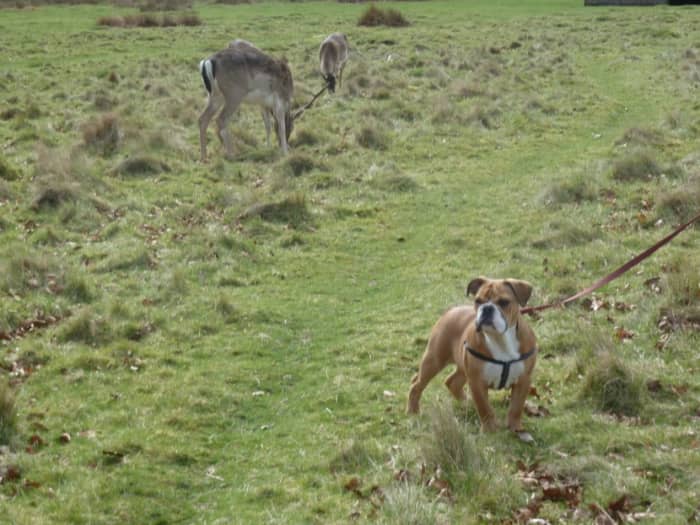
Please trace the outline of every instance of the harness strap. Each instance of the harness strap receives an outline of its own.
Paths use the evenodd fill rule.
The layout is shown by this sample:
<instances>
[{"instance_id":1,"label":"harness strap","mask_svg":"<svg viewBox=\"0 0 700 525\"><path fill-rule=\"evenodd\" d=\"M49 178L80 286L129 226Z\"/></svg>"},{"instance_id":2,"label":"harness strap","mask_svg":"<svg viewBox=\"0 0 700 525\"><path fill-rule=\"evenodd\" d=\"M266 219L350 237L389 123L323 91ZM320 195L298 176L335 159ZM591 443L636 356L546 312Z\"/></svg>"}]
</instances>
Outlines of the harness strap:
<instances>
[{"instance_id":1,"label":"harness strap","mask_svg":"<svg viewBox=\"0 0 700 525\"><path fill-rule=\"evenodd\" d=\"M530 351L520 355L518 358L508 361L498 360L485 355L468 346L465 340L464 346L467 351L474 356L484 361L503 366L499 384L497 389L501 389L505 387L508 379L511 365L518 362L523 361L530 357L535 352L536 348L531 349Z\"/></svg>"}]
</instances>

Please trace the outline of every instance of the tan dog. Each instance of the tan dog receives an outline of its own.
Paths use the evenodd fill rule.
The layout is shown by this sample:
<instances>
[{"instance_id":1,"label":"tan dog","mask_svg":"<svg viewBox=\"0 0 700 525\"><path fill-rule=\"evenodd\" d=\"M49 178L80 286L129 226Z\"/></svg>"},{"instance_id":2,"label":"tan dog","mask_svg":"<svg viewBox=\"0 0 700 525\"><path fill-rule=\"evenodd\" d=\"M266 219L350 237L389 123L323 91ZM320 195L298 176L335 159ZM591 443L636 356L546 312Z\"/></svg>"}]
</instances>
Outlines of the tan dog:
<instances>
[{"instance_id":1,"label":"tan dog","mask_svg":"<svg viewBox=\"0 0 700 525\"><path fill-rule=\"evenodd\" d=\"M467 295L475 295L475 306L461 306L452 308L442 315L433 328L417 374L413 378L408 398L407 413L418 413L421 394L432 378L451 362L458 367L444 382L457 400L466 400L464 385L468 384L481 421L482 431L494 431L497 427L494 413L488 401L488 388L511 388L511 397L507 420L508 429L518 433L524 441L532 441L532 437L522 429L522 415L526 398L529 392L537 352L535 335L520 313L520 309L530 298L532 287L528 282L512 279L494 280L481 277L471 281L467 288Z\"/></svg>"}]
</instances>

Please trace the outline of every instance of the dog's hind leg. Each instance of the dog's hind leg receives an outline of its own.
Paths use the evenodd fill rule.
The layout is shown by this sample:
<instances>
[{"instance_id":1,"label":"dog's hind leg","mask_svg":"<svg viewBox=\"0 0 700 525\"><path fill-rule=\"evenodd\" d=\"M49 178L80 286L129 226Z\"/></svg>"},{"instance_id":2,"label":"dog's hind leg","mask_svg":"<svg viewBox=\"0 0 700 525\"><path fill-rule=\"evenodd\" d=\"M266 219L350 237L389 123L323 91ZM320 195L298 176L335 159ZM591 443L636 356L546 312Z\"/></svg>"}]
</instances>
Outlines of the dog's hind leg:
<instances>
[{"instance_id":1,"label":"dog's hind leg","mask_svg":"<svg viewBox=\"0 0 700 525\"><path fill-rule=\"evenodd\" d=\"M446 379L445 384L455 398L460 401L466 401L466 394L464 388L467 381L467 377L461 370L457 369Z\"/></svg>"},{"instance_id":2,"label":"dog's hind leg","mask_svg":"<svg viewBox=\"0 0 700 525\"><path fill-rule=\"evenodd\" d=\"M407 413L411 414L415 414L419 412L419 404L422 393L425 388L435 375L441 371L445 364L441 362L432 355L429 347L424 356L421 362L418 373L413 377L408 397L407 408Z\"/></svg>"}]
</instances>

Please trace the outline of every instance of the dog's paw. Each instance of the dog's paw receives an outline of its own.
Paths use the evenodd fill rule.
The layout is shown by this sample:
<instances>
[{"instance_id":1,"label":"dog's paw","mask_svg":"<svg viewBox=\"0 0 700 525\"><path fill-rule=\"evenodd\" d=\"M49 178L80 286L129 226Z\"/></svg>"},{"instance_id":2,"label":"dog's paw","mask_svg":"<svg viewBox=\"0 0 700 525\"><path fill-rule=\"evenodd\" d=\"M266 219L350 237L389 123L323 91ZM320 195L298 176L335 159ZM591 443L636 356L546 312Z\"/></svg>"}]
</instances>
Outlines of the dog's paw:
<instances>
[{"instance_id":1,"label":"dog's paw","mask_svg":"<svg viewBox=\"0 0 700 525\"><path fill-rule=\"evenodd\" d=\"M535 442L535 441L533 437L529 432L523 431L518 431L520 432L516 432L517 437L522 441L529 444Z\"/></svg>"}]
</instances>

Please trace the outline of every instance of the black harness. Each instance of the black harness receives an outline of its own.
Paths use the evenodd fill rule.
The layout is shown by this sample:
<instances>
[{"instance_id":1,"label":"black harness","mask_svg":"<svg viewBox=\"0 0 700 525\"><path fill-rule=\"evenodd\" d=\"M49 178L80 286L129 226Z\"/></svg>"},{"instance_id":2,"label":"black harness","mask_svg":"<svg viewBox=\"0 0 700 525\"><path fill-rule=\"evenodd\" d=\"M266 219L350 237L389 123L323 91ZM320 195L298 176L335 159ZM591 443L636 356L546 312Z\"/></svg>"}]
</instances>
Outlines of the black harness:
<instances>
[{"instance_id":1,"label":"black harness","mask_svg":"<svg viewBox=\"0 0 700 525\"><path fill-rule=\"evenodd\" d=\"M465 340L464 345L465 349L471 354L477 358L484 361L503 366L499 384L497 389L503 389L507 383L511 365L518 362L528 359L536 351L536 347L526 353L522 354L517 358L509 361L505 361L494 359L479 352L468 346Z\"/></svg>"}]
</instances>

